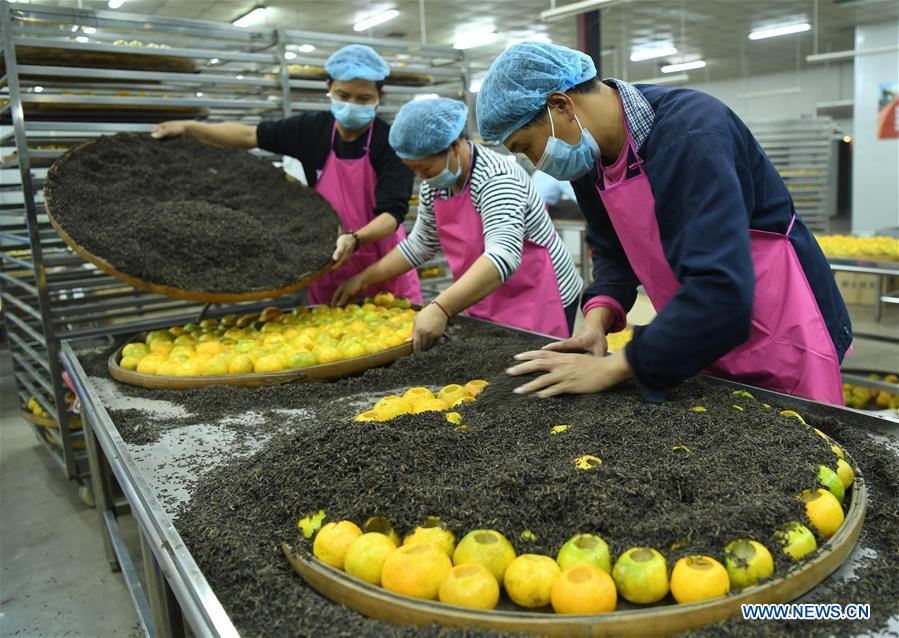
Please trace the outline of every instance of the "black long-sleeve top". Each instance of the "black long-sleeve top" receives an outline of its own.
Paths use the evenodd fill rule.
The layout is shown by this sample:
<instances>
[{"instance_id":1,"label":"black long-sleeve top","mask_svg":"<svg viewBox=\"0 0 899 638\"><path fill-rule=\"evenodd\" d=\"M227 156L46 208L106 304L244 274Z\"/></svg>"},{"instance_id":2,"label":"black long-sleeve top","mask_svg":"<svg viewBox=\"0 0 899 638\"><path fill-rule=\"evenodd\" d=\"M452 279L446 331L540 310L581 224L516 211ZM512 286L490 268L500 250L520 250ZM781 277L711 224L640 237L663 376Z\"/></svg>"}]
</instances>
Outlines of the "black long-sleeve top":
<instances>
[{"instance_id":1,"label":"black long-sleeve top","mask_svg":"<svg viewBox=\"0 0 899 638\"><path fill-rule=\"evenodd\" d=\"M334 116L328 111L316 112L306 112L279 120L261 122L257 128L257 141L259 148L275 153L293 157L301 162L310 187L315 187L331 150ZM403 164L388 143L389 125L378 117L374 119L369 159L377 175L376 202L373 217L385 212L395 216L398 225L402 223L408 211L408 203L412 190L414 176L411 170ZM357 139L349 142L341 140L339 135L334 136L334 149L338 158L351 159L362 157L368 136L368 131Z\"/></svg>"}]
</instances>

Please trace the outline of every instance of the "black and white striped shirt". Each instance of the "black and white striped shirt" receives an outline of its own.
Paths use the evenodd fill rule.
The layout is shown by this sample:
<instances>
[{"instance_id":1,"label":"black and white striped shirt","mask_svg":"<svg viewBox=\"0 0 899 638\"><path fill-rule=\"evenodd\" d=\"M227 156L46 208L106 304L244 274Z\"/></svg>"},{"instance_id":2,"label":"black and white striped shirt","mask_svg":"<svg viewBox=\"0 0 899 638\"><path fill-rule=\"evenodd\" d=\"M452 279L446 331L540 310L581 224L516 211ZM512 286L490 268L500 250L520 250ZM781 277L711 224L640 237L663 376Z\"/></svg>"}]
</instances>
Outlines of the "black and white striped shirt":
<instances>
[{"instance_id":1,"label":"black and white striped shirt","mask_svg":"<svg viewBox=\"0 0 899 638\"><path fill-rule=\"evenodd\" d=\"M503 283L520 267L524 239L548 248L558 284L563 307L577 301L582 290L583 282L570 254L556 232L542 200L524 170L501 155L482 146L473 143L473 155L470 179L470 190L473 203L482 218L485 248L484 254L496 268ZM434 211L434 197L442 199L449 196L449 191L443 189L435 191L423 181L420 190L417 218L410 234L397 248L413 267L418 267L432 258L441 249Z\"/></svg>"}]
</instances>

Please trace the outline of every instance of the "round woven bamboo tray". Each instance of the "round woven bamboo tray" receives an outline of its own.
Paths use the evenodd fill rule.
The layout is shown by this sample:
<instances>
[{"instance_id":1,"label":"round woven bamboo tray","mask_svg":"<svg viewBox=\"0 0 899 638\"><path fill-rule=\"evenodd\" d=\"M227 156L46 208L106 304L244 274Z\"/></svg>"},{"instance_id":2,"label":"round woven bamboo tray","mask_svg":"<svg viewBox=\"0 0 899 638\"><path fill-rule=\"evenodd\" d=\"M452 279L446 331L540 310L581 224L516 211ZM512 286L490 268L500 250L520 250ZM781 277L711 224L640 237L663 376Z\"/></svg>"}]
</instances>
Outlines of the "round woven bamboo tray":
<instances>
[{"instance_id":1,"label":"round woven bamboo tray","mask_svg":"<svg viewBox=\"0 0 899 638\"><path fill-rule=\"evenodd\" d=\"M277 297L295 292L306 287L326 273L332 267L333 261L323 265L318 270L301 274L295 282L278 288L236 293L208 292L174 287L150 282L121 272L103 258L94 254L76 242L57 221L53 213L52 186L45 189L45 209L52 227L74 252L104 272L135 288L171 297L208 303L229 303L258 300ZM96 141L90 140L72 149L48 170L46 181L48 186L52 185L53 176L62 164L76 154Z\"/></svg>"},{"instance_id":2,"label":"round woven bamboo tray","mask_svg":"<svg viewBox=\"0 0 899 638\"><path fill-rule=\"evenodd\" d=\"M861 531L866 511L866 493L863 478L856 472L856 480L850 491L851 501L843 525L814 557L786 575L723 597L691 604L668 604L639 609L625 609L601 615L574 615L506 610L480 611L401 596L354 578L311 557L298 554L286 543L282 543L282 551L297 573L308 585L327 598L369 617L399 625L427 626L436 623L446 627L489 629L502 632L520 632L549 637L596 637L603 636L632 637L667 636L721 621L741 613L741 605L751 603L785 603L796 599L819 584L845 561L854 547Z\"/></svg>"},{"instance_id":3,"label":"round woven bamboo tray","mask_svg":"<svg viewBox=\"0 0 899 638\"><path fill-rule=\"evenodd\" d=\"M364 356L301 368L274 372L231 375L197 376L183 377L145 374L127 370L120 366L121 352L127 343L118 348L108 359L108 371L113 378L124 383L154 389L179 390L199 388L214 385L227 385L245 387L261 387L293 383L320 382L355 375L371 368L386 365L412 353L413 347L411 341L401 345ZM146 333L140 333L129 342L146 339Z\"/></svg>"},{"instance_id":4,"label":"round woven bamboo tray","mask_svg":"<svg viewBox=\"0 0 899 638\"><path fill-rule=\"evenodd\" d=\"M59 429L59 423L50 417L43 417L36 415L31 412L26 410L21 410L22 418L36 425L47 428L55 429ZM70 431L76 431L81 429L80 419L73 424L73 417L70 417L69 422L69 427Z\"/></svg>"},{"instance_id":5,"label":"round woven bamboo tray","mask_svg":"<svg viewBox=\"0 0 899 638\"><path fill-rule=\"evenodd\" d=\"M48 429L43 431L48 443L58 448L62 448L62 443L56 435L50 430ZM83 439L80 438L73 441L72 444L73 448L77 450L85 449L86 445Z\"/></svg>"}]
</instances>

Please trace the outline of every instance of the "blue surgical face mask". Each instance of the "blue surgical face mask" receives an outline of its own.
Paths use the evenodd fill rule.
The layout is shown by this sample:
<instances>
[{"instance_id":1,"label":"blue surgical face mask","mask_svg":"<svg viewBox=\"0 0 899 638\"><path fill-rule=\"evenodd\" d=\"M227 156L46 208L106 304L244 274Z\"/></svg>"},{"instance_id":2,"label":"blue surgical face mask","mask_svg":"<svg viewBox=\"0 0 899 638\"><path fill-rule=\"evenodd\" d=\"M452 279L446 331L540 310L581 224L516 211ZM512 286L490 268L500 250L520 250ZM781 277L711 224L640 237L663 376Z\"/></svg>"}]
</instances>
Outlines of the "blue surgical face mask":
<instances>
[{"instance_id":1,"label":"blue surgical face mask","mask_svg":"<svg viewBox=\"0 0 899 638\"><path fill-rule=\"evenodd\" d=\"M452 149L448 149L446 160L447 165L438 175L422 180L435 190L440 189L450 189L455 183L461 175L461 163L457 160L457 169L455 173L451 172L448 167L449 161L449 155Z\"/></svg>"},{"instance_id":2,"label":"blue surgical face mask","mask_svg":"<svg viewBox=\"0 0 899 638\"><path fill-rule=\"evenodd\" d=\"M331 111L338 123L345 128L349 130L358 130L364 127L372 121L375 117L377 103L370 105L361 105L337 100L332 98L331 107Z\"/></svg>"},{"instance_id":3,"label":"blue surgical face mask","mask_svg":"<svg viewBox=\"0 0 899 638\"><path fill-rule=\"evenodd\" d=\"M581 129L581 137L577 145L572 145L556 137L552 114L547 106L548 115L552 130L552 136L548 139L544 152L535 168L563 181L572 181L582 176L590 171L596 163L599 152L599 146L587 129L582 127L576 115L575 120Z\"/></svg>"}]
</instances>

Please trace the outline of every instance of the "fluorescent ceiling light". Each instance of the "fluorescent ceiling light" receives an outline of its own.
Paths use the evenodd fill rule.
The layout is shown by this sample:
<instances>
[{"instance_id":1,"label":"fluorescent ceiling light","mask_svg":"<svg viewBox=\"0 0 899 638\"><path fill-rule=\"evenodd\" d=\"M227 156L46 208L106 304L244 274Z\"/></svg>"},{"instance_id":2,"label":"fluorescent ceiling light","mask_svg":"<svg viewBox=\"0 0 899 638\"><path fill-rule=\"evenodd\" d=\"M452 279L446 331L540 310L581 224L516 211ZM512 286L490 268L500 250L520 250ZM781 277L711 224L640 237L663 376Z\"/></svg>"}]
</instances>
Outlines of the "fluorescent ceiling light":
<instances>
[{"instance_id":1,"label":"fluorescent ceiling light","mask_svg":"<svg viewBox=\"0 0 899 638\"><path fill-rule=\"evenodd\" d=\"M554 21L588 12L594 10L607 8L614 5L622 4L631 0L584 0L560 7L543 11L539 14L542 21Z\"/></svg>"},{"instance_id":2,"label":"fluorescent ceiling light","mask_svg":"<svg viewBox=\"0 0 899 638\"><path fill-rule=\"evenodd\" d=\"M196 94L197 97L203 97L204 95L205 94L201 91L197 91Z\"/></svg>"},{"instance_id":3,"label":"fluorescent ceiling light","mask_svg":"<svg viewBox=\"0 0 899 638\"><path fill-rule=\"evenodd\" d=\"M747 99L769 97L801 93L801 87L796 86L778 89L768 89L755 91L739 92L737 94L737 98L742 99Z\"/></svg>"},{"instance_id":4,"label":"fluorescent ceiling light","mask_svg":"<svg viewBox=\"0 0 899 638\"><path fill-rule=\"evenodd\" d=\"M673 73L697 69L704 68L707 63L703 60L696 60L696 61L667 65L661 67L661 73Z\"/></svg>"},{"instance_id":5,"label":"fluorescent ceiling light","mask_svg":"<svg viewBox=\"0 0 899 638\"><path fill-rule=\"evenodd\" d=\"M40 93L44 91L43 87L38 85L33 87L33 92L36 93Z\"/></svg>"},{"instance_id":6,"label":"fluorescent ceiling light","mask_svg":"<svg viewBox=\"0 0 899 638\"><path fill-rule=\"evenodd\" d=\"M219 58L214 58L210 59L209 63L213 65L217 64L221 61L220 60Z\"/></svg>"},{"instance_id":7,"label":"fluorescent ceiling light","mask_svg":"<svg viewBox=\"0 0 899 638\"><path fill-rule=\"evenodd\" d=\"M71 32L76 32L79 30L79 26L76 24L77 25L72 25L71 29Z\"/></svg>"},{"instance_id":8,"label":"fluorescent ceiling light","mask_svg":"<svg viewBox=\"0 0 899 638\"><path fill-rule=\"evenodd\" d=\"M440 97L437 93L426 93L417 95L412 99L417 100L421 100L436 99Z\"/></svg>"},{"instance_id":9,"label":"fluorescent ceiling light","mask_svg":"<svg viewBox=\"0 0 899 638\"><path fill-rule=\"evenodd\" d=\"M463 32L457 35L452 46L456 49L462 50L481 46L495 42L499 37L494 28L490 27L485 29L475 30Z\"/></svg>"},{"instance_id":10,"label":"fluorescent ceiling light","mask_svg":"<svg viewBox=\"0 0 899 638\"><path fill-rule=\"evenodd\" d=\"M893 52L899 50L899 45L875 47L866 49L854 50L847 50L828 53L807 55L806 61L810 63L823 62L851 59L857 56Z\"/></svg>"},{"instance_id":11,"label":"fluorescent ceiling light","mask_svg":"<svg viewBox=\"0 0 899 638\"><path fill-rule=\"evenodd\" d=\"M538 42L547 44L551 44L552 42L551 38L545 34L533 34L533 35L521 38L517 38L509 41L506 47L507 49L517 44L520 44L526 42Z\"/></svg>"},{"instance_id":12,"label":"fluorescent ceiling light","mask_svg":"<svg viewBox=\"0 0 899 638\"><path fill-rule=\"evenodd\" d=\"M90 39L85 36L78 36L75 38L77 42L82 43L88 43Z\"/></svg>"},{"instance_id":13,"label":"fluorescent ceiling light","mask_svg":"<svg viewBox=\"0 0 899 638\"><path fill-rule=\"evenodd\" d=\"M302 44L297 47L297 51L304 53L309 53L315 51L316 49L315 45L309 44Z\"/></svg>"},{"instance_id":14,"label":"fluorescent ceiling light","mask_svg":"<svg viewBox=\"0 0 899 638\"><path fill-rule=\"evenodd\" d=\"M298 57L296 52L290 51L286 51L284 54L284 58L287 60L293 60L297 58Z\"/></svg>"},{"instance_id":15,"label":"fluorescent ceiling light","mask_svg":"<svg viewBox=\"0 0 899 638\"><path fill-rule=\"evenodd\" d=\"M680 74L661 77L657 77L633 81L632 84L676 84L688 81L690 77L686 74L682 73Z\"/></svg>"},{"instance_id":16,"label":"fluorescent ceiling light","mask_svg":"<svg viewBox=\"0 0 899 638\"><path fill-rule=\"evenodd\" d=\"M234 77L239 80L243 80L244 78L245 77L241 74L239 74Z\"/></svg>"},{"instance_id":17,"label":"fluorescent ceiling light","mask_svg":"<svg viewBox=\"0 0 899 638\"><path fill-rule=\"evenodd\" d=\"M373 15L358 22L353 27L354 31L361 32L391 20L395 18L399 15L399 11L395 9L391 9Z\"/></svg>"},{"instance_id":18,"label":"fluorescent ceiling light","mask_svg":"<svg viewBox=\"0 0 899 638\"><path fill-rule=\"evenodd\" d=\"M755 30L749 34L749 40L757 40L810 31L811 25L807 23L794 24Z\"/></svg>"},{"instance_id":19,"label":"fluorescent ceiling light","mask_svg":"<svg viewBox=\"0 0 899 638\"><path fill-rule=\"evenodd\" d=\"M678 52L675 47L666 45L667 46L650 46L632 50L630 57L630 61L635 62L643 61L660 57L670 56L675 54Z\"/></svg>"},{"instance_id":20,"label":"fluorescent ceiling light","mask_svg":"<svg viewBox=\"0 0 899 638\"><path fill-rule=\"evenodd\" d=\"M108 8L112 9L116 9L121 7L124 3L125 0L108 0L108 5L107 3Z\"/></svg>"},{"instance_id":21,"label":"fluorescent ceiling light","mask_svg":"<svg viewBox=\"0 0 899 638\"><path fill-rule=\"evenodd\" d=\"M265 6L257 6L245 14L232 21L232 25L242 28L246 28L255 23L263 20L267 11Z\"/></svg>"},{"instance_id":22,"label":"fluorescent ceiling light","mask_svg":"<svg viewBox=\"0 0 899 638\"><path fill-rule=\"evenodd\" d=\"M96 33L96 28L91 26L86 26L82 27L83 34L84 33L88 35L92 35Z\"/></svg>"}]
</instances>

